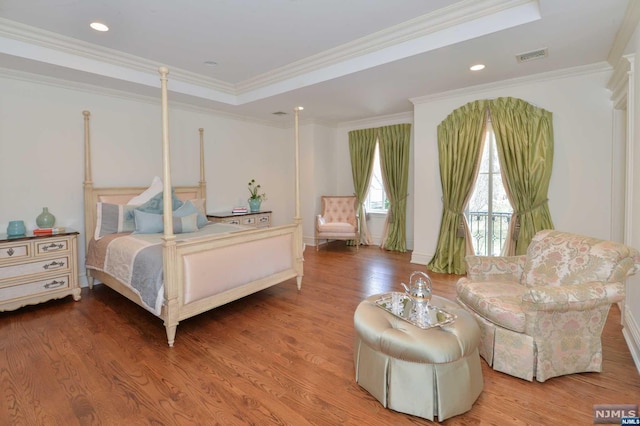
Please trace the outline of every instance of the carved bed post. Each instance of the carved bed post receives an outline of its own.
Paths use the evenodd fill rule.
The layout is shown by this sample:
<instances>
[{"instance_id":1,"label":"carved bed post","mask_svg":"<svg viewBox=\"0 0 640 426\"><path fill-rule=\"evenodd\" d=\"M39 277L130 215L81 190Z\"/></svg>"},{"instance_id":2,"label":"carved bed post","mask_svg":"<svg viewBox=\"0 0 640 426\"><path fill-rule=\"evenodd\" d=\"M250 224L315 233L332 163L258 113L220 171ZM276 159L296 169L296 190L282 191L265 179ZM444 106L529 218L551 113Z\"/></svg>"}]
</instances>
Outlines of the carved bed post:
<instances>
[{"instance_id":1,"label":"carved bed post","mask_svg":"<svg viewBox=\"0 0 640 426\"><path fill-rule=\"evenodd\" d=\"M85 215L89 212L93 212L89 219L85 217L85 254L87 253L88 247L95 228L95 207L93 204L93 187L91 167L90 140L90 112L86 110L82 112L84 119L84 207ZM92 289L94 282L94 280L87 269L86 274L89 288Z\"/></svg>"},{"instance_id":2,"label":"carved bed post","mask_svg":"<svg viewBox=\"0 0 640 426\"><path fill-rule=\"evenodd\" d=\"M303 274L303 246L304 248L303 237L302 220L300 210L300 175L299 152L299 113L304 107L299 106L294 109L295 157L295 210L294 223L296 226L295 240L296 252L296 263L295 267L297 274L296 280L298 290L301 289Z\"/></svg>"},{"instance_id":3,"label":"carved bed post","mask_svg":"<svg viewBox=\"0 0 640 426\"><path fill-rule=\"evenodd\" d=\"M199 184L200 188L200 192L199 197L205 199L204 209L206 213L206 183L205 170L204 147L204 129L199 127L200 141L200 180Z\"/></svg>"},{"instance_id":4,"label":"carved bed post","mask_svg":"<svg viewBox=\"0 0 640 426\"><path fill-rule=\"evenodd\" d=\"M167 90L167 77L169 70L165 67L159 67L161 86L162 145L163 155L163 222L164 226L163 247L163 265L165 300L165 308L164 322L169 346L173 348L178 320L179 311L178 300L178 283L176 266L177 260L175 236L173 232L172 203L172 190L170 164L169 132Z\"/></svg>"}]
</instances>

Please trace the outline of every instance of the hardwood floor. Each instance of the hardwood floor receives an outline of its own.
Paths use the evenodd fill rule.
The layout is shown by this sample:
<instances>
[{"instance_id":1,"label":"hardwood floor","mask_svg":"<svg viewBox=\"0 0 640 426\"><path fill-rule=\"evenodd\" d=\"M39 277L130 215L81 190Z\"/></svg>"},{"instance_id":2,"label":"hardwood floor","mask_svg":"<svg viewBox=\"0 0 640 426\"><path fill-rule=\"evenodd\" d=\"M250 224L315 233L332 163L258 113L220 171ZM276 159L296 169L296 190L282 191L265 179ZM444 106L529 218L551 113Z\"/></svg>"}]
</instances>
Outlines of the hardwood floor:
<instances>
[{"instance_id":1,"label":"hardwood floor","mask_svg":"<svg viewBox=\"0 0 640 426\"><path fill-rule=\"evenodd\" d=\"M400 281L407 281L410 273L425 267L409 263L411 253L394 253L364 246L358 252L338 241L316 253L314 246L305 250L305 275L300 293L292 280L185 321L179 324L174 349L167 346L164 327L159 319L102 285L82 291L82 301L75 302L70 298L0 314L0 424L5 425L272 425L424 425L432 422L382 408L378 402L355 383L353 361L353 313L359 301L372 294L400 289ZM447 425L489 424L502 425L593 425L593 404L637 404L640 399L640 377L621 334L619 309L613 306L603 334L604 372L578 374L532 383L492 371L482 360L485 384L483 392L470 412L442 422ZM431 273L435 293L453 299L457 277Z\"/></svg>"}]
</instances>

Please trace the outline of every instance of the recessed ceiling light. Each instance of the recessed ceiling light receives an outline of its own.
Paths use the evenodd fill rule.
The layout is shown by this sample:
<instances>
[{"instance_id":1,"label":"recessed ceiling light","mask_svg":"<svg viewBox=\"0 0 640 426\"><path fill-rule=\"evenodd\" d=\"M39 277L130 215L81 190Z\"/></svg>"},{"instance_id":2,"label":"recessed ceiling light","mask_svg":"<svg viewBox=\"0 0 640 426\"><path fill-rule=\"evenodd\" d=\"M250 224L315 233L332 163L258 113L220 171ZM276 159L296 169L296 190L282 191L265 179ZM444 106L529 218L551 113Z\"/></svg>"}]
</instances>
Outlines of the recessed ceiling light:
<instances>
[{"instance_id":1,"label":"recessed ceiling light","mask_svg":"<svg viewBox=\"0 0 640 426\"><path fill-rule=\"evenodd\" d=\"M210 61L205 61L204 64L208 66L216 66L218 62L212 61L208 60Z\"/></svg>"},{"instance_id":2,"label":"recessed ceiling light","mask_svg":"<svg viewBox=\"0 0 640 426\"><path fill-rule=\"evenodd\" d=\"M104 32L108 31L109 29L110 28L106 25L102 23L98 22L92 22L90 25L91 28L97 31Z\"/></svg>"},{"instance_id":3,"label":"recessed ceiling light","mask_svg":"<svg viewBox=\"0 0 640 426\"><path fill-rule=\"evenodd\" d=\"M294 108L294 111L300 111L304 110L304 107L300 106L298 106Z\"/></svg>"},{"instance_id":4,"label":"recessed ceiling light","mask_svg":"<svg viewBox=\"0 0 640 426\"><path fill-rule=\"evenodd\" d=\"M475 64L470 67L470 70L474 71L478 71L484 69L485 67L485 65L483 64Z\"/></svg>"}]
</instances>

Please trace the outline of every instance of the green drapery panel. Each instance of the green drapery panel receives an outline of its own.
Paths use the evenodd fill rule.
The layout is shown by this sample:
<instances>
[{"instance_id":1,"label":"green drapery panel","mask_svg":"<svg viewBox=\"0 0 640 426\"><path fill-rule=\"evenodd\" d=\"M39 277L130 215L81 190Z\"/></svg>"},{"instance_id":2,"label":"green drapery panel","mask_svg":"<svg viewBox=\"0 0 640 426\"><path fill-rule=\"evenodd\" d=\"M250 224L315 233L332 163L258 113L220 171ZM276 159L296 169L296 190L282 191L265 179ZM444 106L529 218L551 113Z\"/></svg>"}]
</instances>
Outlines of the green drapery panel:
<instances>
[{"instance_id":1,"label":"green drapery panel","mask_svg":"<svg viewBox=\"0 0 640 426\"><path fill-rule=\"evenodd\" d=\"M514 210L509 233L515 237L508 239L507 255L525 254L532 238L539 230L554 228L549 208L547 196L552 169L554 143L553 136L552 113L519 99L507 97L489 101L491 118L495 136L499 159L504 176L507 192ZM519 226L519 231L513 228Z\"/></svg>"},{"instance_id":2,"label":"green drapery panel","mask_svg":"<svg viewBox=\"0 0 640 426\"><path fill-rule=\"evenodd\" d=\"M443 194L443 210L439 235L435 255L428 264L428 268L434 272L454 274L464 274L466 270L464 261L470 241L466 236L468 230L463 212L470 196L479 165L485 129L487 101L481 100L469 103L455 110L444 120L439 125L437 131L441 181ZM457 233L459 229L465 230L462 236Z\"/></svg>"},{"instance_id":3,"label":"green drapery panel","mask_svg":"<svg viewBox=\"0 0 640 426\"><path fill-rule=\"evenodd\" d=\"M371 244L371 237L366 222L366 213L363 207L363 203L367 194L372 173L377 137L377 129L362 129L349 132L349 147L352 170L352 174L355 192L358 202L358 211L361 240L364 244Z\"/></svg>"},{"instance_id":4,"label":"green drapery panel","mask_svg":"<svg viewBox=\"0 0 640 426\"><path fill-rule=\"evenodd\" d=\"M378 137L381 169L386 193L390 203L385 223L385 230L383 234L381 247L390 250L406 252L406 216L409 164L411 124L399 124L379 128Z\"/></svg>"}]
</instances>

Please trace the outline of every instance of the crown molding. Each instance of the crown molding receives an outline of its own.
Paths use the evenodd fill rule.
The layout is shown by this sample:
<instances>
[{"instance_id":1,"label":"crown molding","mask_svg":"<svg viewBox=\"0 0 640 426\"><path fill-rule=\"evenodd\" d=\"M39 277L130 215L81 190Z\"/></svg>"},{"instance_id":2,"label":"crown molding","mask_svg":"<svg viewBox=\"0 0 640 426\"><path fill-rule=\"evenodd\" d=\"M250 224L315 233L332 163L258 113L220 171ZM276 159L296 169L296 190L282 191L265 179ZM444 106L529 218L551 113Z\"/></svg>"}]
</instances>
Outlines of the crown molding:
<instances>
[{"instance_id":1,"label":"crown molding","mask_svg":"<svg viewBox=\"0 0 640 426\"><path fill-rule=\"evenodd\" d=\"M97 95L104 96L154 105L159 105L160 101L160 97L149 96L137 94L131 92L107 88L101 86L77 82L10 69L0 67L0 78L8 79L58 88L77 91ZM271 127L284 128L291 127L293 124L285 123L280 123L241 115L206 107L198 106L183 102L175 101L169 101L170 107L176 107L183 110L199 113L210 114L243 122L263 125Z\"/></svg>"},{"instance_id":2,"label":"crown molding","mask_svg":"<svg viewBox=\"0 0 640 426\"><path fill-rule=\"evenodd\" d=\"M603 61L587 65L558 70L505 80L501 80L497 82L474 86L417 97L408 99L415 105L422 104L463 95L478 95L500 89L553 80L561 79L583 75L606 72L612 72L612 67L608 63Z\"/></svg>"},{"instance_id":3,"label":"crown molding","mask_svg":"<svg viewBox=\"0 0 640 426\"><path fill-rule=\"evenodd\" d=\"M614 105L619 105L621 101L626 101L629 78L629 73L631 69L631 64L633 61L634 55L626 55L620 58L620 59L613 69L613 72L607 84L607 88L611 91L611 95L610 99L614 101Z\"/></svg>"},{"instance_id":4,"label":"crown molding","mask_svg":"<svg viewBox=\"0 0 640 426\"><path fill-rule=\"evenodd\" d=\"M317 83L358 71L439 48L472 38L541 19L538 0L464 0L452 5L377 32L265 73L237 83L237 93L242 103L258 99L266 89L271 89L269 95L281 93L286 83L295 85L295 88ZM324 71L321 76L318 71Z\"/></svg>"},{"instance_id":5,"label":"crown molding","mask_svg":"<svg viewBox=\"0 0 640 426\"><path fill-rule=\"evenodd\" d=\"M640 3L636 0L629 0L623 21L616 35L608 56L607 60L612 66L616 66L622 57L625 49L637 27L640 20Z\"/></svg>"},{"instance_id":6,"label":"crown molding","mask_svg":"<svg viewBox=\"0 0 640 426\"><path fill-rule=\"evenodd\" d=\"M62 53L87 60L108 64L122 69L151 75L158 84L146 84L156 88L160 86L157 76L159 67L166 65L122 52L86 42L38 28L2 18L0 18L0 38L17 41L27 45L39 47L55 54ZM173 79L189 84L235 96L235 85L188 71L172 67L170 71ZM131 78L131 73L124 72L120 79ZM33 49L29 49L34 57L37 53ZM38 58L32 57L28 59L40 60ZM6 41L4 45L9 47Z\"/></svg>"},{"instance_id":7,"label":"crown molding","mask_svg":"<svg viewBox=\"0 0 640 426\"><path fill-rule=\"evenodd\" d=\"M176 68L168 64L162 64L118 51L5 19L0 17L0 52L15 56L152 87L159 87L156 70L161 66L169 66L171 70L172 91L232 105L239 105L353 73L472 38L540 19L538 0L463 0L452 5L402 23L241 82L234 84Z\"/></svg>"},{"instance_id":8,"label":"crown molding","mask_svg":"<svg viewBox=\"0 0 640 426\"><path fill-rule=\"evenodd\" d=\"M408 122L413 124L414 116L413 111L408 111L399 113L381 116L369 117L364 119L342 122L338 123L338 127L353 129L368 128L372 126L379 127L381 126L381 122L398 124Z\"/></svg>"},{"instance_id":9,"label":"crown molding","mask_svg":"<svg viewBox=\"0 0 640 426\"><path fill-rule=\"evenodd\" d=\"M313 71L335 65L342 62L422 37L426 36L513 8L524 5L537 4L537 1L527 0L465 0L449 6L399 24L295 62L241 82L237 84L238 93L241 94Z\"/></svg>"}]
</instances>

